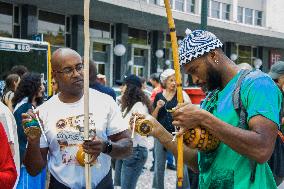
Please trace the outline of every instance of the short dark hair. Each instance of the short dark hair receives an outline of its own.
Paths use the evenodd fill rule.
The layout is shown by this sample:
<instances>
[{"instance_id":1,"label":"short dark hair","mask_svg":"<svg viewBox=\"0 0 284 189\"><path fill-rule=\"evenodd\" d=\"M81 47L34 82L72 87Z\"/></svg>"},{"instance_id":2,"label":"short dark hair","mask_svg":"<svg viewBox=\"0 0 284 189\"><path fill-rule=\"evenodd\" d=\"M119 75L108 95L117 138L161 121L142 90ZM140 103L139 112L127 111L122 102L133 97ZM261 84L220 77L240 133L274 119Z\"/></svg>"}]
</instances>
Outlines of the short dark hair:
<instances>
[{"instance_id":1,"label":"short dark hair","mask_svg":"<svg viewBox=\"0 0 284 189\"><path fill-rule=\"evenodd\" d=\"M151 79L159 83L160 83L160 74L156 73L154 73L150 75L150 79Z\"/></svg>"},{"instance_id":2,"label":"short dark hair","mask_svg":"<svg viewBox=\"0 0 284 189\"><path fill-rule=\"evenodd\" d=\"M26 73L28 72L27 66L26 68L24 65L16 65L12 67L10 73L12 74L16 74L20 76L21 77Z\"/></svg>"}]
</instances>

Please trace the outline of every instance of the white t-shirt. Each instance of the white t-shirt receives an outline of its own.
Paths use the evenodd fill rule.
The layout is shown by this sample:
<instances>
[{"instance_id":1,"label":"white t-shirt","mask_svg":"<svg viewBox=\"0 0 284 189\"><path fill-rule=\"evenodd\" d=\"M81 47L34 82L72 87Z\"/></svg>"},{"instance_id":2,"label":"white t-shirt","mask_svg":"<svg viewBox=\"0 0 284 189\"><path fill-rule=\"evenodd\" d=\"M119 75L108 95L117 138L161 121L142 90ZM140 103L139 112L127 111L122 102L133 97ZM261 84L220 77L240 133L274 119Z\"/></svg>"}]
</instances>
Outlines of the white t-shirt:
<instances>
[{"instance_id":1,"label":"white t-shirt","mask_svg":"<svg viewBox=\"0 0 284 189\"><path fill-rule=\"evenodd\" d=\"M48 160L48 167L52 175L60 182L68 187L75 189L81 188L85 186L84 168L79 165L76 159L76 155L79 145L83 143L84 135L83 127L84 113L84 97L74 103L64 103L55 95L42 105L38 107L39 115L43 122L45 132L48 142L46 142L43 136L41 136L40 147L43 148L49 147ZM108 136L116 134L127 129L128 125L124 121L118 106L112 98L107 95L92 89L90 89L89 98L90 126L90 133L96 131L96 136L104 140L107 140ZM91 168L92 188L96 187L99 182L106 176L110 169L111 161L111 156L101 153L97 160L101 166L92 166Z\"/></svg>"},{"instance_id":2,"label":"white t-shirt","mask_svg":"<svg viewBox=\"0 0 284 189\"><path fill-rule=\"evenodd\" d=\"M139 113L145 115L149 113L148 110L147 106L145 105L141 102L138 102L134 104L132 108L127 114L124 118L125 122L127 122L129 125L130 118L133 112L134 113ZM138 145L146 148L150 145L148 145L147 137L139 135L140 134L135 133L134 135L133 142L133 147L137 147Z\"/></svg>"},{"instance_id":3,"label":"white t-shirt","mask_svg":"<svg viewBox=\"0 0 284 189\"><path fill-rule=\"evenodd\" d=\"M0 103L0 120L4 127L8 140L8 142L13 144L14 146L14 156L13 156L17 172L17 180L15 184L16 187L20 173L20 163L19 146L18 142L17 125L14 116L11 111L6 105L1 102Z\"/></svg>"}]
</instances>

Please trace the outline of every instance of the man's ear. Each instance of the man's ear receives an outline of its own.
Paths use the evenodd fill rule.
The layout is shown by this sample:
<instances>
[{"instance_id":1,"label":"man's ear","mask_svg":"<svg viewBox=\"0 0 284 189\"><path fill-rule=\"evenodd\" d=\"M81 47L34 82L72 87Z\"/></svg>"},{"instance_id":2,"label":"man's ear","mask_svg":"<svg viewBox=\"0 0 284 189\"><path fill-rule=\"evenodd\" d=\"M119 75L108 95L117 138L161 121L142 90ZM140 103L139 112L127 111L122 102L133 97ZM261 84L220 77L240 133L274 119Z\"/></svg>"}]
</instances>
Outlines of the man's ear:
<instances>
[{"instance_id":1,"label":"man's ear","mask_svg":"<svg viewBox=\"0 0 284 189\"><path fill-rule=\"evenodd\" d=\"M217 58L217 50L216 49L214 50L209 52L209 55L211 59L216 60Z\"/></svg>"},{"instance_id":2,"label":"man's ear","mask_svg":"<svg viewBox=\"0 0 284 189\"><path fill-rule=\"evenodd\" d=\"M283 93L284 91L284 84L282 84L281 89Z\"/></svg>"}]
</instances>

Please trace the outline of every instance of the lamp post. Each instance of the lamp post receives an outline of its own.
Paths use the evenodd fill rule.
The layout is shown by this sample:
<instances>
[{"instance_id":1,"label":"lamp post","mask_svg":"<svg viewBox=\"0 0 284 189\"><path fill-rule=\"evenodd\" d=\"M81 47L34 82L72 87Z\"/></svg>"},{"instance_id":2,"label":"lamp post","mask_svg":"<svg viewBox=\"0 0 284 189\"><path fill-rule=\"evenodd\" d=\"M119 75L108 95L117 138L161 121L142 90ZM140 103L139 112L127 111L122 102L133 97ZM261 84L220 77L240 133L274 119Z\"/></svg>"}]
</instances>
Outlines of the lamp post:
<instances>
[{"instance_id":1,"label":"lamp post","mask_svg":"<svg viewBox=\"0 0 284 189\"><path fill-rule=\"evenodd\" d=\"M202 30L206 30L207 28L207 24L208 8L208 0L202 0L201 11L201 23L200 27Z\"/></svg>"}]
</instances>

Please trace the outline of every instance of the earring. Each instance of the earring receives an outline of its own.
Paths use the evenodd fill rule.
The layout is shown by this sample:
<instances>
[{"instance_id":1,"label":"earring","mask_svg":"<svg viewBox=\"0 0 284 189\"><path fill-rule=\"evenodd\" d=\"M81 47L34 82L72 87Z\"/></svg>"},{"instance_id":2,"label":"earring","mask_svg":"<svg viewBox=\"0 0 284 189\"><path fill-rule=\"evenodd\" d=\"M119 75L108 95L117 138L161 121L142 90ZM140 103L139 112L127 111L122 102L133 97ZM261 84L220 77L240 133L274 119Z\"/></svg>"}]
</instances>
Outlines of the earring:
<instances>
[{"instance_id":1,"label":"earring","mask_svg":"<svg viewBox=\"0 0 284 189\"><path fill-rule=\"evenodd\" d=\"M220 62L217 60L213 61L217 64Z\"/></svg>"}]
</instances>

